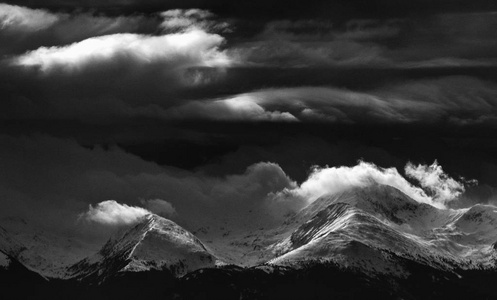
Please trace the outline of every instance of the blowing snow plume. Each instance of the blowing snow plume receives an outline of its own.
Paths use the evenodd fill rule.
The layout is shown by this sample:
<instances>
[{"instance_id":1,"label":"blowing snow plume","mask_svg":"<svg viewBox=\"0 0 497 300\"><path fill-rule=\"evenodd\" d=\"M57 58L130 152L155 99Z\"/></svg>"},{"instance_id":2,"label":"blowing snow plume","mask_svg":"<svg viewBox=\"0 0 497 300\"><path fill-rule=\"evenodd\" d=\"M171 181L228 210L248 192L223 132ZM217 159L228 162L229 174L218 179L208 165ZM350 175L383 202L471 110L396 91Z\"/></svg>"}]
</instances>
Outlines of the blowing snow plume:
<instances>
[{"instance_id":1,"label":"blowing snow plume","mask_svg":"<svg viewBox=\"0 0 497 300\"><path fill-rule=\"evenodd\" d=\"M461 177L459 182L452 178L443 171L442 166L441 167L436 160L430 165L424 165L420 164L416 166L410 162L407 163L405 167L405 172L407 176L418 181L420 185L432 195L433 195L433 200L445 204L458 198L461 194L465 192L465 184L477 184L477 180L470 180L468 181Z\"/></svg>"},{"instance_id":2,"label":"blowing snow plume","mask_svg":"<svg viewBox=\"0 0 497 300\"><path fill-rule=\"evenodd\" d=\"M324 195L338 193L354 187L366 187L375 184L389 185L398 189L410 197L419 202L426 203L439 208L444 208L447 202L456 199L464 190L464 182L459 182L448 176L436 162L430 166L420 165L416 167L411 163L408 163L405 168L406 173L409 177L417 179L420 183L421 187L415 186L408 181L400 174L396 168L381 168L372 163L361 161L355 166L351 167L344 166L319 168L320 167L314 167L308 179L297 188L292 190L285 190L282 194L295 196L306 199L309 204ZM467 181L472 183L476 181Z\"/></svg>"}]
</instances>

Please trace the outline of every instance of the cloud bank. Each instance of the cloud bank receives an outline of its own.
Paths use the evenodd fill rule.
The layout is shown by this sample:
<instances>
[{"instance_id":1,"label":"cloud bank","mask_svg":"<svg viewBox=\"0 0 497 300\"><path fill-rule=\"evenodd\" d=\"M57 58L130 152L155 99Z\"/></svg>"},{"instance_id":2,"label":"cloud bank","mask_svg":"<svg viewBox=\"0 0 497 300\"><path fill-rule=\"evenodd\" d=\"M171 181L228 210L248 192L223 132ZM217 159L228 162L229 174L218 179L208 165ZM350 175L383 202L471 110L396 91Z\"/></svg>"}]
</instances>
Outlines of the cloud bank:
<instances>
[{"instance_id":1,"label":"cloud bank","mask_svg":"<svg viewBox=\"0 0 497 300\"><path fill-rule=\"evenodd\" d=\"M497 87L494 83L463 76L454 76L439 79L414 81L408 83L394 84L366 92L358 92L330 87L304 87L264 89L224 99L194 101L180 106L176 106L166 111L163 117L173 119L188 119L201 118L214 120L219 119L242 119L256 121L262 120L275 121L291 121L348 124L418 124L463 125L490 125L497 124Z\"/></svg>"},{"instance_id":2,"label":"cloud bank","mask_svg":"<svg viewBox=\"0 0 497 300\"><path fill-rule=\"evenodd\" d=\"M93 149L82 147L74 141L43 136L19 137L0 136L0 165L3 170L11 170L0 175L0 207L5 208L0 211L0 217L21 216L28 219L42 219L43 224L51 224L59 230L77 230L77 225L73 223L78 219L87 221L90 232L84 234L96 234L93 225L102 229L101 234L107 234L110 229L133 223L148 213L155 213L171 219L192 231L206 225L229 226L234 229L256 229L260 226L275 226L282 223L288 213L295 213L321 196L340 192L350 188L379 184L390 185L400 190L417 201L440 207L448 205L446 193L462 195L461 185L446 175L438 165L414 167L408 163L405 172L415 177L421 182L421 187L411 184L394 168L381 168L372 163L362 162L352 166L315 167L302 183L295 182L277 163L261 162L246 166L244 172L225 172L222 176L211 175L201 172L180 170L147 162L116 147L107 150L97 147Z\"/></svg>"},{"instance_id":3,"label":"cloud bank","mask_svg":"<svg viewBox=\"0 0 497 300\"><path fill-rule=\"evenodd\" d=\"M91 205L92 218L100 220L99 224L112 223L112 212L144 210L160 213L192 227L213 218L217 223L236 222L242 227L256 219L269 224L288 212L294 212L321 195L372 183L391 184L419 201L439 206L451 205L466 194L463 181L447 176L439 166L407 165L404 172L417 183L408 182L399 172L407 160L431 161L438 156L437 148L427 150L434 142L463 145L481 162L481 177L494 178L495 169L482 161L493 159L493 130L497 124L497 85L495 79L497 37L495 33L496 15L492 13L433 13L421 18L416 14L361 19L338 10L336 21L322 5L316 8L328 15L319 17L297 13L285 20L281 14L286 9L276 5L270 13L260 8L274 4L229 4L230 9L257 11L256 18L227 13L224 0L212 6L196 1L200 8L167 10L169 4L130 14L118 7L138 4L127 1L102 2L90 1L87 5L117 7L115 11L72 10L58 1L52 1L60 10L36 9L6 4L0 4L0 100L0 127L7 135L0 136L0 169L10 171L0 175L2 214L43 212L47 219L66 218L66 225ZM141 141L154 138L181 153L181 160L192 162L191 152L198 157L197 169L182 170L149 162L168 155L151 146L141 152L146 161L113 145L124 141L138 149ZM334 147L335 154L319 152L330 148L311 139L308 144L298 145L306 135L335 141L346 139L345 146ZM292 178L293 170L328 164L332 166L313 168L309 177ZM46 136L18 137L26 132L46 132L57 136L78 137L78 141ZM284 136L296 139L279 148L269 148ZM448 157L465 157L462 150L454 155L443 152L444 167ZM194 150L182 144L185 140L200 144ZM364 163L354 164L364 153L371 154ZM206 163L219 171L214 174L206 172ZM424 139L427 132L444 135ZM388 154L383 146L396 149ZM460 164L473 164L461 159ZM108 149L96 144L110 145Z\"/></svg>"},{"instance_id":4,"label":"cloud bank","mask_svg":"<svg viewBox=\"0 0 497 300\"><path fill-rule=\"evenodd\" d=\"M493 14L446 14L429 17L411 31L412 20L408 18L374 19L350 19L338 25L327 19L266 20L259 23L251 34L242 33L246 24L238 20L217 17L212 11L201 9L179 9L160 11L155 14L109 15L87 12L63 13L6 4L2 4L0 39L0 53L6 54L0 63L1 97L7 99L0 104L0 118L11 120L74 120L90 123L110 123L126 119L157 119L166 123L199 119L211 121L294 122L353 124L387 124L495 125L497 85L492 80L469 75L439 76L413 80L401 77L415 69L429 73L432 68L463 67L492 68L490 55L496 36L483 28L496 22ZM434 30L450 44L457 45L457 52L437 56L425 27L435 25ZM463 55L468 50L462 40L486 45L480 56ZM372 72L371 79L380 80L367 88L357 88L359 78ZM349 87L342 88L342 71L359 70L348 75ZM385 69L398 71L390 78L385 75L373 76ZM455 26L458 20L474 24L475 28ZM417 58L409 49L422 50ZM237 34L235 24L243 28ZM383 81L376 78L386 76Z\"/></svg>"},{"instance_id":5,"label":"cloud bank","mask_svg":"<svg viewBox=\"0 0 497 300\"><path fill-rule=\"evenodd\" d=\"M176 210L171 203L161 199L150 199L148 200L142 200L140 201L143 206L150 211L158 215L160 215L167 218L167 217L171 217L176 215L177 214Z\"/></svg>"}]
</instances>

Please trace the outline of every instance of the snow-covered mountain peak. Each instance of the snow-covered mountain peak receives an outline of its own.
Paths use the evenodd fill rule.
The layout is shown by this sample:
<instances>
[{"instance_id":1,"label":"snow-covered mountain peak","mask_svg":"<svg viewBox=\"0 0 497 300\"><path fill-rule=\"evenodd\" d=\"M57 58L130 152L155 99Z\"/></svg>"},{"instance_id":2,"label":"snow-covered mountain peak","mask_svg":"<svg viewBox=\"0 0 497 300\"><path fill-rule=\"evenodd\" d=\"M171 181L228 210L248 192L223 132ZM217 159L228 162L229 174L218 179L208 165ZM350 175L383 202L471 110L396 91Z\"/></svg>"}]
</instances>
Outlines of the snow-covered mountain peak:
<instances>
[{"instance_id":1,"label":"snow-covered mountain peak","mask_svg":"<svg viewBox=\"0 0 497 300\"><path fill-rule=\"evenodd\" d=\"M463 212L452 210L442 210L425 203L421 203L414 200L396 188L388 185L373 184L366 187L355 187L336 194L326 195L319 198L305 208L294 217L294 223L300 224L304 221L309 219L330 205L336 203L345 203L350 205L380 219L398 226L404 226L406 230L418 233L435 228L444 226L456 220Z\"/></svg>"},{"instance_id":2,"label":"snow-covered mountain peak","mask_svg":"<svg viewBox=\"0 0 497 300\"><path fill-rule=\"evenodd\" d=\"M146 216L137 224L123 234L110 239L98 253L72 266L69 270L76 278L96 278L102 280L119 272L135 272L153 270L168 270L175 275L179 276L200 268L216 266L216 257L211 254L198 238L175 223L156 215L151 214Z\"/></svg>"},{"instance_id":3,"label":"snow-covered mountain peak","mask_svg":"<svg viewBox=\"0 0 497 300\"><path fill-rule=\"evenodd\" d=\"M485 205L477 204L466 210L458 219L454 224L455 228L466 235L473 236L477 236L478 242L483 244L494 243L497 239L497 207L489 205Z\"/></svg>"},{"instance_id":4,"label":"snow-covered mountain peak","mask_svg":"<svg viewBox=\"0 0 497 300\"><path fill-rule=\"evenodd\" d=\"M478 205L470 209L440 209L424 203L419 203L393 187L380 185L373 185L368 187L354 188L340 193L324 196L318 199L289 220L277 231L281 240L269 247L275 256L271 263L282 264L290 264L303 260L328 260L337 261L341 264L358 267L364 270L376 272L378 262L382 259L385 263L387 258L381 258L392 253L399 257L442 269L451 269L455 266L466 268L494 267L492 246L497 239L497 211L496 207ZM357 251L350 251L358 244L371 249L366 252L374 256L366 259L356 257ZM391 264L382 270L386 272L392 268Z\"/></svg>"},{"instance_id":5,"label":"snow-covered mountain peak","mask_svg":"<svg viewBox=\"0 0 497 300\"><path fill-rule=\"evenodd\" d=\"M17 260L28 268L48 277L60 277L65 275L65 268L75 263L93 253L97 250L94 245L88 244L66 234L57 233L22 218L17 218L7 217L0 219L0 250Z\"/></svg>"}]
</instances>

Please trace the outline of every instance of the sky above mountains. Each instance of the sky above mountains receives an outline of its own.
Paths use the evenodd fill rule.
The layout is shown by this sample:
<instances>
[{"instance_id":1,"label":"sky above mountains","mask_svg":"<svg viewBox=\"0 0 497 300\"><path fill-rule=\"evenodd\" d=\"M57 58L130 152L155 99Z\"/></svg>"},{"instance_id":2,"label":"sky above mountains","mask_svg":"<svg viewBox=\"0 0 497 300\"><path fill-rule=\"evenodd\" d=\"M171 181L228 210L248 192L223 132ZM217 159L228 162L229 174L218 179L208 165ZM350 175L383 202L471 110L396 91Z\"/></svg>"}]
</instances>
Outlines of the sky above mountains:
<instances>
[{"instance_id":1,"label":"sky above mountains","mask_svg":"<svg viewBox=\"0 0 497 300\"><path fill-rule=\"evenodd\" d=\"M0 4L0 170L1 205L4 216L21 215L47 222L70 224L86 219L113 225L111 216L132 207L131 216L142 214L144 208L187 223L208 210L212 215L232 215L235 220L252 210L270 222L300 208L323 191L323 185L333 189L344 185L339 179L346 178L347 184L359 185L370 180L394 182L396 186L418 200L442 206L463 207L479 202L494 203L497 184L497 137L497 56L497 6L494 1L437 0L433 1L270 1L63 1L10 1Z\"/></svg>"}]
</instances>

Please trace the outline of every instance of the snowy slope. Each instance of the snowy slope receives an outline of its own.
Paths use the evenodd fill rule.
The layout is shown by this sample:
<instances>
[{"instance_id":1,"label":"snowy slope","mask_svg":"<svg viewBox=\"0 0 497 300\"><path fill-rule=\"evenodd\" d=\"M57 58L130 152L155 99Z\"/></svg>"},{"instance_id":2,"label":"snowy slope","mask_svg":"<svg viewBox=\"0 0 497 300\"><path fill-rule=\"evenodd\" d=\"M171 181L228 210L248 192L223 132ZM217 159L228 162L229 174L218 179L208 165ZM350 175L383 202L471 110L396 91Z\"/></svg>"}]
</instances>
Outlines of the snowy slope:
<instances>
[{"instance_id":1,"label":"snowy slope","mask_svg":"<svg viewBox=\"0 0 497 300\"><path fill-rule=\"evenodd\" d=\"M394 260L389 259L389 253L439 269L495 267L495 254L493 246L497 236L497 215L494 206L476 206L470 209L456 210L440 209L415 201L393 187L381 185L374 185L366 188L355 188L339 194L325 196L317 200L290 219L278 230L282 240L269 247L276 257L270 262L274 264L291 265L307 260L330 260L341 263L344 267L353 267L369 273L393 273L403 277L409 270L402 270Z\"/></svg>"},{"instance_id":2,"label":"snowy slope","mask_svg":"<svg viewBox=\"0 0 497 300\"><path fill-rule=\"evenodd\" d=\"M286 253L271 261L275 264L290 264L311 258L322 260L330 259L346 267L359 268L363 271L402 275L408 273L397 265L395 260L391 260L388 254L390 252L403 254L411 259L419 260L438 268L440 264L435 253L425 245L407 237L383 223L376 218L348 204L342 203L332 204L296 230L286 239L273 248L278 253Z\"/></svg>"},{"instance_id":3,"label":"snowy slope","mask_svg":"<svg viewBox=\"0 0 497 300\"><path fill-rule=\"evenodd\" d=\"M7 255L11 256L12 257L18 257L24 250L25 252L26 247L15 238L6 230L2 227L0 227L0 251Z\"/></svg>"},{"instance_id":4,"label":"snowy slope","mask_svg":"<svg viewBox=\"0 0 497 300\"><path fill-rule=\"evenodd\" d=\"M465 211L463 215L454 223L454 226L457 230L466 235L474 238L474 243L478 243L489 244L497 241L497 207L488 205L484 205L478 204ZM467 242L469 242L473 239L469 238Z\"/></svg>"},{"instance_id":5,"label":"snowy slope","mask_svg":"<svg viewBox=\"0 0 497 300\"><path fill-rule=\"evenodd\" d=\"M197 237L171 221L155 215L148 215L135 226L109 240L103 247L96 249L67 237L62 237L33 226L21 219L0 220L0 238L0 267L8 264L11 258L47 277L70 278L100 282L111 276L125 272L139 272L153 270L167 270L177 276L199 269L226 263L249 267L267 263L282 266L299 266L306 261L330 261L346 268L352 268L370 275L381 274L393 274L404 279L410 272L400 261L410 261L440 270L495 268L497 259L497 208L489 205L476 205L470 208L457 210L436 208L427 204L417 202L391 186L377 184L362 188L352 188L340 193L323 196L286 220L283 224L269 225L254 219L251 226L232 226L237 220L227 219L204 224L195 231ZM243 222L251 221L248 216Z\"/></svg>"},{"instance_id":6,"label":"snowy slope","mask_svg":"<svg viewBox=\"0 0 497 300\"><path fill-rule=\"evenodd\" d=\"M65 276L65 268L96 252L99 249L92 245L84 243L74 238L58 235L25 220L21 218L5 218L0 220L0 250L7 249L7 253L29 268L47 277L55 277L59 278Z\"/></svg>"},{"instance_id":7,"label":"snowy slope","mask_svg":"<svg viewBox=\"0 0 497 300\"><path fill-rule=\"evenodd\" d=\"M110 239L104 247L96 254L75 264L68 270L74 278L101 281L120 272L138 272L152 270L170 270L176 277L197 269L216 266L216 259L195 236L171 221L150 213L141 222L121 236Z\"/></svg>"}]
</instances>

